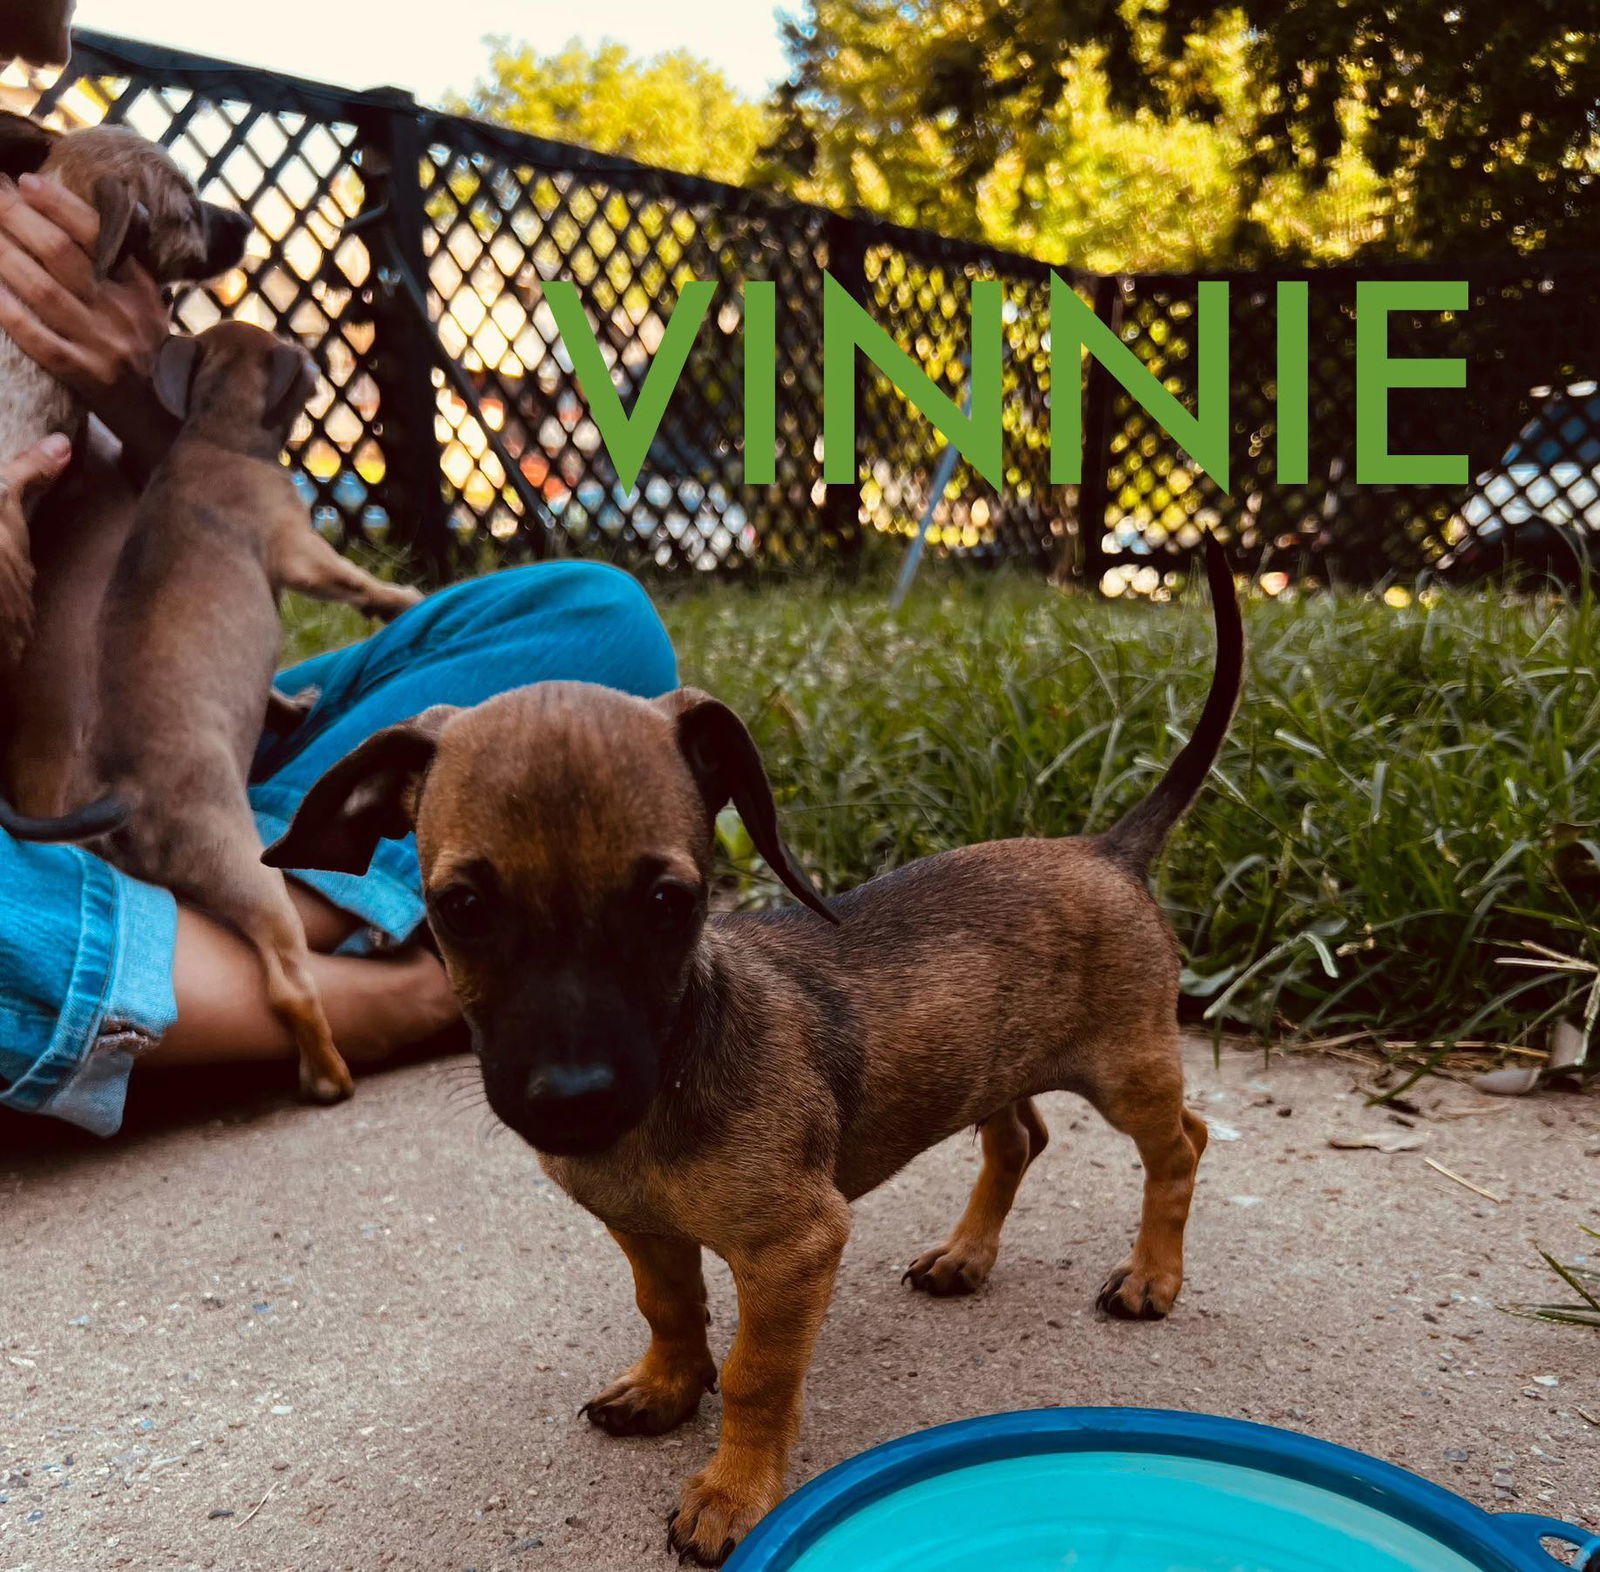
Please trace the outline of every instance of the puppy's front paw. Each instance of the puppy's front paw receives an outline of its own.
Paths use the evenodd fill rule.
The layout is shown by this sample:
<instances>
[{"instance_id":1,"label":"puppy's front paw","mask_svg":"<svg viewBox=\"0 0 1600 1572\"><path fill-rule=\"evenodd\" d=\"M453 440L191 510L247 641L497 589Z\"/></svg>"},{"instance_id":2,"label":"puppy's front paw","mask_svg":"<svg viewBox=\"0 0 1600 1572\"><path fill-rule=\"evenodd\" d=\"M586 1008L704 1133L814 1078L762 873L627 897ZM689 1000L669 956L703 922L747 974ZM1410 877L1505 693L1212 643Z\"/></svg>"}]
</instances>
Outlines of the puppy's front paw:
<instances>
[{"instance_id":1,"label":"puppy's front paw","mask_svg":"<svg viewBox=\"0 0 1600 1572\"><path fill-rule=\"evenodd\" d=\"M957 1238L945 1245L925 1253L912 1263L901 1279L914 1288L935 1297L954 1297L974 1294L986 1282L996 1259L995 1249L972 1245Z\"/></svg>"},{"instance_id":2,"label":"puppy's front paw","mask_svg":"<svg viewBox=\"0 0 1600 1572\"><path fill-rule=\"evenodd\" d=\"M1121 1267L1109 1277L1097 1296L1097 1309L1114 1318L1129 1320L1155 1320L1164 1318L1171 1310L1181 1288L1182 1276L1177 1272L1147 1272L1130 1263Z\"/></svg>"},{"instance_id":3,"label":"puppy's front paw","mask_svg":"<svg viewBox=\"0 0 1600 1572\"><path fill-rule=\"evenodd\" d=\"M750 1473L713 1458L711 1465L686 1485L679 1509L669 1523L669 1545L686 1564L714 1567L722 1565L756 1524L783 1499L782 1481L762 1473Z\"/></svg>"},{"instance_id":4,"label":"puppy's front paw","mask_svg":"<svg viewBox=\"0 0 1600 1572\"><path fill-rule=\"evenodd\" d=\"M404 611L420 603L425 597L422 591L413 587L385 583L380 585L370 593L362 609L367 616L385 622L392 621Z\"/></svg>"},{"instance_id":5,"label":"puppy's front paw","mask_svg":"<svg viewBox=\"0 0 1600 1572\"><path fill-rule=\"evenodd\" d=\"M660 1435L688 1421L697 1412L703 1393L716 1388L716 1366L708 1360L703 1367L667 1370L656 1366L647 1358L579 1410L595 1426L614 1436Z\"/></svg>"},{"instance_id":6,"label":"puppy's front paw","mask_svg":"<svg viewBox=\"0 0 1600 1572\"><path fill-rule=\"evenodd\" d=\"M303 1101L324 1105L331 1105L347 1099L354 1094L354 1080L347 1066L340 1060L335 1063L321 1066L302 1061L299 1073L299 1092Z\"/></svg>"}]
</instances>

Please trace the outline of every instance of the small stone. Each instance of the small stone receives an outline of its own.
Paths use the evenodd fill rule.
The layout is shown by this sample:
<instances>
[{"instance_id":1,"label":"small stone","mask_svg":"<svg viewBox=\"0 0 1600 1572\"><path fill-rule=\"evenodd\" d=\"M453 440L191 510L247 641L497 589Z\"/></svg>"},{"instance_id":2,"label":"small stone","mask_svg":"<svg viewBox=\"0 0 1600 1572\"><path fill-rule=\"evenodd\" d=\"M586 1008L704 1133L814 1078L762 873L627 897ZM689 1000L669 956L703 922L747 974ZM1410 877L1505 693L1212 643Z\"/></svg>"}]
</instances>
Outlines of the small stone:
<instances>
[{"instance_id":1,"label":"small stone","mask_svg":"<svg viewBox=\"0 0 1600 1572\"><path fill-rule=\"evenodd\" d=\"M516 1542L512 1547L514 1552L521 1553L541 1547L543 1543L542 1539L537 1537L529 1537Z\"/></svg>"},{"instance_id":2,"label":"small stone","mask_svg":"<svg viewBox=\"0 0 1600 1572\"><path fill-rule=\"evenodd\" d=\"M1547 1388L1554 1388L1559 1386L1559 1378L1551 1373L1542 1375L1536 1375L1531 1378L1534 1385Z\"/></svg>"},{"instance_id":3,"label":"small stone","mask_svg":"<svg viewBox=\"0 0 1600 1572\"><path fill-rule=\"evenodd\" d=\"M1447 1461L1461 1463L1468 1461L1470 1457L1470 1451L1463 1449L1448 1449L1443 1452L1442 1457Z\"/></svg>"},{"instance_id":4,"label":"small stone","mask_svg":"<svg viewBox=\"0 0 1600 1572\"><path fill-rule=\"evenodd\" d=\"M231 1509L222 1509L212 1509L208 1514L208 1519L213 1520L231 1518L235 1516L235 1512Z\"/></svg>"}]
</instances>

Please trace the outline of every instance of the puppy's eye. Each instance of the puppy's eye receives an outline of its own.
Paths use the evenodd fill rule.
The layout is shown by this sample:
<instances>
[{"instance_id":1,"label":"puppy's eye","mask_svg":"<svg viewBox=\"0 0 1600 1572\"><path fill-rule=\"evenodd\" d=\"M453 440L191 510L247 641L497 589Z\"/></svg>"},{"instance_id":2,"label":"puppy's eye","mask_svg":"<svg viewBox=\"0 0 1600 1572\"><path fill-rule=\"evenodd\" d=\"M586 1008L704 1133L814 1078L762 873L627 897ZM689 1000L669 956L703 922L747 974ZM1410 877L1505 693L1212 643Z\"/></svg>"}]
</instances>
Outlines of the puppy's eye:
<instances>
[{"instance_id":1,"label":"puppy's eye","mask_svg":"<svg viewBox=\"0 0 1600 1572\"><path fill-rule=\"evenodd\" d=\"M662 878L651 888L648 899L648 911L651 925L662 933L679 933L692 922L699 909L699 894L695 887L674 878Z\"/></svg>"},{"instance_id":2,"label":"puppy's eye","mask_svg":"<svg viewBox=\"0 0 1600 1572\"><path fill-rule=\"evenodd\" d=\"M489 905L476 890L466 884L454 884L446 887L429 898L430 916L443 937L467 943L479 941L487 937L493 929L493 914Z\"/></svg>"}]
</instances>

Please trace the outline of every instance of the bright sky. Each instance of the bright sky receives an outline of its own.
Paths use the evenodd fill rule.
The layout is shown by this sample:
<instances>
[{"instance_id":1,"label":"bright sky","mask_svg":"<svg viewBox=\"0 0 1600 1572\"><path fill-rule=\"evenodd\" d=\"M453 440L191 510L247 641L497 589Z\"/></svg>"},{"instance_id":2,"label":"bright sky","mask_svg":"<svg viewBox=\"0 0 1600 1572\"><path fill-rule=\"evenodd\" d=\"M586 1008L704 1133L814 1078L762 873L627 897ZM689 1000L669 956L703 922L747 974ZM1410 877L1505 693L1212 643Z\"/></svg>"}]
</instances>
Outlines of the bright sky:
<instances>
[{"instance_id":1,"label":"bright sky","mask_svg":"<svg viewBox=\"0 0 1600 1572\"><path fill-rule=\"evenodd\" d=\"M720 66L736 87L755 97L785 73L773 0L695 0L688 4L654 0L514 0L308 0L136 0L79 0L75 24L104 32L153 41L350 87L401 86L427 102L470 87L486 61L485 35L505 34L551 53L576 35L589 45L609 37L644 55L684 47Z\"/></svg>"}]
</instances>

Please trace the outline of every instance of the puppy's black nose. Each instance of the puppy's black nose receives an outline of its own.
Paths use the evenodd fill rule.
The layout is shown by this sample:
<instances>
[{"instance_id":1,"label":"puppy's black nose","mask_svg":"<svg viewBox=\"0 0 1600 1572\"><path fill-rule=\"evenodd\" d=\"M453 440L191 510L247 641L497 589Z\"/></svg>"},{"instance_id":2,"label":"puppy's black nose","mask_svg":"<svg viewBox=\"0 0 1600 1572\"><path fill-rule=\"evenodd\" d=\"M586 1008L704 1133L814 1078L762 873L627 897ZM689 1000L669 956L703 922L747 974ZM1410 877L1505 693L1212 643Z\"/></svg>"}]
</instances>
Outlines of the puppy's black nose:
<instances>
[{"instance_id":1,"label":"puppy's black nose","mask_svg":"<svg viewBox=\"0 0 1600 1572\"><path fill-rule=\"evenodd\" d=\"M594 1115L606 1110L617 1089L617 1075L611 1066L601 1063L545 1066L533 1072L527 1083L527 1099L530 1109L542 1117L567 1118L581 1125Z\"/></svg>"},{"instance_id":2,"label":"puppy's black nose","mask_svg":"<svg viewBox=\"0 0 1600 1572\"><path fill-rule=\"evenodd\" d=\"M213 272L224 271L238 264L243 257L249 237L254 227L253 220L245 213L207 203L205 207L207 244L207 266Z\"/></svg>"}]
</instances>

